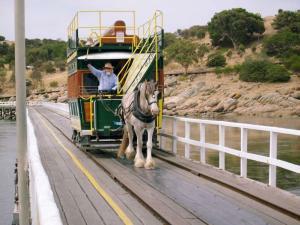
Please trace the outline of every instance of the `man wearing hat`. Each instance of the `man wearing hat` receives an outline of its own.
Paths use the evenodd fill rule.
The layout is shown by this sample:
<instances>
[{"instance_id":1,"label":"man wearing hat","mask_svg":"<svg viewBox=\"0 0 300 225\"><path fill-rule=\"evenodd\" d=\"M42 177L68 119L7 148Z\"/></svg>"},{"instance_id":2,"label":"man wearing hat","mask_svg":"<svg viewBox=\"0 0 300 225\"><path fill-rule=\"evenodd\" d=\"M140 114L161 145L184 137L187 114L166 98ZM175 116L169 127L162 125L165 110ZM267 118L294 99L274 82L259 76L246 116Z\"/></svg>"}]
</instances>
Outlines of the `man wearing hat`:
<instances>
[{"instance_id":1,"label":"man wearing hat","mask_svg":"<svg viewBox=\"0 0 300 225\"><path fill-rule=\"evenodd\" d=\"M115 91L117 88L117 77L113 72L113 67L111 63L106 63L103 70L99 70L94 67L90 64L88 64L88 67L92 74L96 76L99 82L98 90L99 92L106 91Z\"/></svg>"}]
</instances>

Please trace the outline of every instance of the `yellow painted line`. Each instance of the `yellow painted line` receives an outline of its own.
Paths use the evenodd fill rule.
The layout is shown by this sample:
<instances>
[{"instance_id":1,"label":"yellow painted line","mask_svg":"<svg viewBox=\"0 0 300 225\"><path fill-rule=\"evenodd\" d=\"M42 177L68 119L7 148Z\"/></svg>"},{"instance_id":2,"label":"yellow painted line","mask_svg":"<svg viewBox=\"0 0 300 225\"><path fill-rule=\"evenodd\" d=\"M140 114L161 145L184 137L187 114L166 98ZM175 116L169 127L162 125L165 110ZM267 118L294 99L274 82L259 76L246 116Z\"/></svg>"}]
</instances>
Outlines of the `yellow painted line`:
<instances>
[{"instance_id":1,"label":"yellow painted line","mask_svg":"<svg viewBox=\"0 0 300 225\"><path fill-rule=\"evenodd\" d=\"M47 129L52 135L57 142L66 152L71 158L75 164L82 172L88 179L89 181L94 187L97 191L105 200L116 213L123 222L124 224L129 225L133 225L133 223L132 222L124 212L117 204L109 195L99 184L93 176L83 165L77 157L73 154L71 150L70 150L64 145L53 131L46 123L43 118L39 115L38 114L39 119L40 119Z\"/></svg>"}]
</instances>

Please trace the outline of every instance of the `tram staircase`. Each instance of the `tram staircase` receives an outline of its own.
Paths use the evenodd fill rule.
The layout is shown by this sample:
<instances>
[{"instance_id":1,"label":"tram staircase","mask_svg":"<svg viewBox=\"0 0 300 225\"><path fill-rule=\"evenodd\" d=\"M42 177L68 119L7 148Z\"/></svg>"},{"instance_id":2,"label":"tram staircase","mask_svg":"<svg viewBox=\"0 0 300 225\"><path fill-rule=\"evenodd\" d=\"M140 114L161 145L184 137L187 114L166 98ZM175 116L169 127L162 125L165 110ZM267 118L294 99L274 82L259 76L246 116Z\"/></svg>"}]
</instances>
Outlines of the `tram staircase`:
<instances>
[{"instance_id":1,"label":"tram staircase","mask_svg":"<svg viewBox=\"0 0 300 225\"><path fill-rule=\"evenodd\" d=\"M119 73L118 76L119 83L120 83L118 91L119 94L125 94L132 91L136 89L141 80L150 72L150 70L155 63L158 58L160 54L159 45L162 39L162 32L156 34L150 35L146 38L141 39L130 58L127 61ZM155 73L158 74L157 67L155 68Z\"/></svg>"}]
</instances>

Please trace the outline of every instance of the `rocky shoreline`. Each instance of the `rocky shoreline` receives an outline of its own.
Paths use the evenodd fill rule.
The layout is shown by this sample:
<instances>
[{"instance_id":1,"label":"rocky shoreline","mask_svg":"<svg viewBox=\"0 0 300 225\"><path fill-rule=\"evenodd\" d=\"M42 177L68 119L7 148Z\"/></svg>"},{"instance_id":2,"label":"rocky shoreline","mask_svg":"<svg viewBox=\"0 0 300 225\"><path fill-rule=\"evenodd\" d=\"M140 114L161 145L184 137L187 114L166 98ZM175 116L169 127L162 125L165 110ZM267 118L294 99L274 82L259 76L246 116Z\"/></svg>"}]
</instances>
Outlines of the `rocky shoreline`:
<instances>
[{"instance_id":1,"label":"rocky shoreline","mask_svg":"<svg viewBox=\"0 0 300 225\"><path fill-rule=\"evenodd\" d=\"M250 83L239 81L237 75L226 75L219 77L212 73L195 76L166 76L164 96L165 94L164 115L171 115L199 117L216 117L220 115L232 115L271 117L300 117L300 78L294 75L289 83L278 83L274 84L266 83Z\"/></svg>"}]
</instances>

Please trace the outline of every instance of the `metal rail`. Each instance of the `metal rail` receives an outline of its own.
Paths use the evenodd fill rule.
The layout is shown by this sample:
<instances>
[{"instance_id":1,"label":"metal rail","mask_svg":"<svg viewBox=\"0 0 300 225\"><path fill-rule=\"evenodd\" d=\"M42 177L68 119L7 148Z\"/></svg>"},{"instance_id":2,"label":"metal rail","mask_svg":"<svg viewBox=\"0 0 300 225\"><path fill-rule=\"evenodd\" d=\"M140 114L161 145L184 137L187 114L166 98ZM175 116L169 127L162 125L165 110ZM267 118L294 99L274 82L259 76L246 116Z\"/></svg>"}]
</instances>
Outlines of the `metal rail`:
<instances>
[{"instance_id":1,"label":"metal rail","mask_svg":"<svg viewBox=\"0 0 300 225\"><path fill-rule=\"evenodd\" d=\"M269 185L276 187L276 181L277 177L276 168L278 167L300 174L300 166L283 160L277 159L277 142L279 134L291 135L300 137L300 130L287 129L283 128L248 124L231 122L208 120L196 119L180 117L164 116L163 125L164 129L167 120L172 120L172 133L168 133L163 129L159 132L160 140L160 148L165 149L165 142L164 137L172 140L172 147L171 151L175 154L177 154L177 142L184 143L184 157L190 160L190 147L191 145L199 147L200 155L200 162L206 164L206 148L208 148L219 152L219 168L225 171L225 154L229 154L240 158L240 175L243 177L247 177L247 160L251 160L269 165ZM248 131L250 130L263 131L268 132L270 137L269 156L265 156L247 152L248 140ZM240 148L239 150L228 147L225 146L225 128L240 128ZM218 127L219 131L219 144L206 143L206 125L213 125ZM200 139L198 140L191 139L191 124L195 124L199 125ZM177 131L178 122L184 122L184 136L178 136Z\"/></svg>"}]
</instances>

